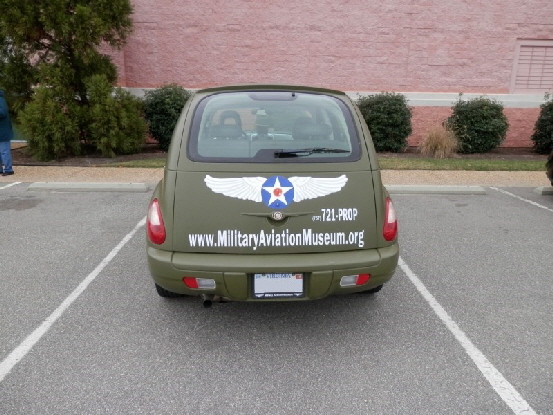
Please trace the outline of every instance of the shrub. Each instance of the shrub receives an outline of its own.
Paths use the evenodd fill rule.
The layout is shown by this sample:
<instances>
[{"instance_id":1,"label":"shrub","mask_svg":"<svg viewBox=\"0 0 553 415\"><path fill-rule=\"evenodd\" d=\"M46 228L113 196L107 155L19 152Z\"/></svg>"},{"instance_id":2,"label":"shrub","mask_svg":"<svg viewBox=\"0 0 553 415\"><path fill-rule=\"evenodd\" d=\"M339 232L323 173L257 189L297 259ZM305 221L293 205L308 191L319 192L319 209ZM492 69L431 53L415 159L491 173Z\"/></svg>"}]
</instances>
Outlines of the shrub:
<instances>
[{"instance_id":1,"label":"shrub","mask_svg":"<svg viewBox=\"0 0 553 415\"><path fill-rule=\"evenodd\" d=\"M14 114L18 114L33 98L35 86L54 87L62 86L70 92L69 96L83 103L87 101L87 92L83 85L85 80L95 74L105 74L112 83L117 79L116 67L103 51L110 47L121 48L132 31L132 21L133 5L131 0L92 1L84 0L60 0L41 2L38 8L36 0L1 0L0 5L0 82L10 93L10 107ZM64 76L51 80L46 72L63 67Z\"/></svg>"},{"instance_id":2,"label":"shrub","mask_svg":"<svg viewBox=\"0 0 553 415\"><path fill-rule=\"evenodd\" d=\"M546 174L551 183L552 187L553 185L553 150L552 150L548 158L548 160L546 164Z\"/></svg>"},{"instance_id":3,"label":"shrub","mask_svg":"<svg viewBox=\"0 0 553 415\"><path fill-rule=\"evenodd\" d=\"M382 152L386 151L393 152L401 152L407 147L407 137L412 133L411 118L411 111L407 104L407 99L402 94L390 93L386 92L361 98L356 102L369 128L375 147L376 151Z\"/></svg>"},{"instance_id":4,"label":"shrub","mask_svg":"<svg viewBox=\"0 0 553 415\"><path fill-rule=\"evenodd\" d=\"M128 92L118 88L114 90L104 75L96 75L84 81L88 92L86 104L75 99L67 89L60 87L37 87L31 101L21 112L19 118L21 131L28 137L29 148L34 157L40 160L59 159L68 156L81 154L85 144L106 156L114 156L118 154L128 154L140 151L145 141L147 128L146 121L142 118L143 108L141 100L133 96Z\"/></svg>"},{"instance_id":5,"label":"shrub","mask_svg":"<svg viewBox=\"0 0 553 415\"><path fill-rule=\"evenodd\" d=\"M451 156L456 151L458 144L457 140L453 132L444 125L438 125L431 129L424 138L420 146L420 151L423 155L435 158L446 158Z\"/></svg>"},{"instance_id":6,"label":"shrub","mask_svg":"<svg viewBox=\"0 0 553 415\"><path fill-rule=\"evenodd\" d=\"M29 148L34 157L43 161L58 159L71 154L79 154L80 150L79 131L79 116L80 108L71 100L65 100L52 88L39 87L35 91L32 99L19 114L20 128L28 139Z\"/></svg>"},{"instance_id":7,"label":"shrub","mask_svg":"<svg viewBox=\"0 0 553 415\"><path fill-rule=\"evenodd\" d=\"M539 107L541 108L539 116L534 126L534 131L531 137L534 143L534 150L541 154L547 154L553 150L553 98L546 94L546 101Z\"/></svg>"},{"instance_id":8,"label":"shrub","mask_svg":"<svg viewBox=\"0 0 553 415\"><path fill-rule=\"evenodd\" d=\"M503 112L503 105L496 101L485 97L481 97L465 101L461 97L453 107L453 114L448 118L447 123L448 127L454 132L459 144L459 151L462 153L486 153L496 148L505 138L508 128L508 122L506 117Z\"/></svg>"},{"instance_id":9,"label":"shrub","mask_svg":"<svg viewBox=\"0 0 553 415\"><path fill-rule=\"evenodd\" d=\"M132 154L140 151L146 139L147 124L142 116L143 112L143 102L138 98L133 96L127 91L118 88L114 90L104 75L96 75L87 80L86 85L89 92L89 120L90 124L88 142L105 156L113 157L117 154Z\"/></svg>"},{"instance_id":10,"label":"shrub","mask_svg":"<svg viewBox=\"0 0 553 415\"><path fill-rule=\"evenodd\" d=\"M175 84L168 84L158 89L146 92L144 104L145 106L145 117L149 125L149 132L159 143L160 149L167 151L171 140L174 128L185 104L191 94L182 87Z\"/></svg>"},{"instance_id":11,"label":"shrub","mask_svg":"<svg viewBox=\"0 0 553 415\"><path fill-rule=\"evenodd\" d=\"M83 150L97 152L110 156L118 154L127 154L139 151L145 141L147 127L143 115L142 101L129 93L118 88L114 90L110 81L110 77L104 74L97 74L82 80L82 94L78 95L62 81L70 75L67 66L59 65L41 69L42 76L38 87L34 89L31 100L21 112L18 118L20 128L29 141L29 148L33 156L41 160L48 160L82 154Z\"/></svg>"}]
</instances>

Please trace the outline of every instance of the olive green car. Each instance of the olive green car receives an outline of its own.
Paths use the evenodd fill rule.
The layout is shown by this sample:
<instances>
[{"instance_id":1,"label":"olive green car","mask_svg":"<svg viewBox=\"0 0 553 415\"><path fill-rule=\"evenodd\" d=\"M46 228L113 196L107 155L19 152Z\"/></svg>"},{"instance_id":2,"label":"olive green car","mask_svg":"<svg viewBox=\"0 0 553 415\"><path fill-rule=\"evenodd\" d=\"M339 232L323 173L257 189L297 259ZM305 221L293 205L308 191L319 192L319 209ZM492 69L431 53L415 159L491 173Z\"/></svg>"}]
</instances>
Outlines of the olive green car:
<instances>
[{"instance_id":1,"label":"olive green car","mask_svg":"<svg viewBox=\"0 0 553 415\"><path fill-rule=\"evenodd\" d=\"M344 92L303 86L249 85L198 90L187 102L174 130L163 178L154 191L147 215L147 253L149 268L159 295L166 297L181 295L201 295L208 304L214 298L244 301L297 301L319 299L329 295L361 292L376 293L393 275L398 262L397 221L392 201L382 183L377 158L368 128L356 107Z\"/></svg>"}]
</instances>

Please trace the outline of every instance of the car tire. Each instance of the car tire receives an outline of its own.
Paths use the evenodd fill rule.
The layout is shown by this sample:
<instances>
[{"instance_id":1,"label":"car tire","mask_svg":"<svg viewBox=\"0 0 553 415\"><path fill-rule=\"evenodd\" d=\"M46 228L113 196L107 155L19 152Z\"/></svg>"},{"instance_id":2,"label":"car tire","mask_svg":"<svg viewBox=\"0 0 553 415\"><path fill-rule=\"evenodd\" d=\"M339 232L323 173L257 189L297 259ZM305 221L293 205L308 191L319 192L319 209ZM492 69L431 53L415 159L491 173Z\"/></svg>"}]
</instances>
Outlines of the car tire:
<instances>
[{"instance_id":1,"label":"car tire","mask_svg":"<svg viewBox=\"0 0 553 415\"><path fill-rule=\"evenodd\" d=\"M175 298L185 296L182 294L180 294L169 291L165 289L157 284L155 284L156 290L159 296L165 298Z\"/></svg>"},{"instance_id":2,"label":"car tire","mask_svg":"<svg viewBox=\"0 0 553 415\"><path fill-rule=\"evenodd\" d=\"M359 292L358 294L374 294L378 292L383 288L383 284L380 285L374 288L364 291Z\"/></svg>"}]
</instances>

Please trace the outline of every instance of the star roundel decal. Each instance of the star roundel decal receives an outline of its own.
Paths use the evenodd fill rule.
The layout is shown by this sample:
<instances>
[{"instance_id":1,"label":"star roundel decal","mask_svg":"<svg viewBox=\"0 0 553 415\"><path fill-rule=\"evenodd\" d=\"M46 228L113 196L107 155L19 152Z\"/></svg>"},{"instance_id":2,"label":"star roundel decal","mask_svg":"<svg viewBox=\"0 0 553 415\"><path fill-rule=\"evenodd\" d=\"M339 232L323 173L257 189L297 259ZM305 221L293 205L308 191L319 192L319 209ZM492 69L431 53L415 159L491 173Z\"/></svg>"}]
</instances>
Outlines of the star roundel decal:
<instances>
[{"instance_id":1,"label":"star roundel decal","mask_svg":"<svg viewBox=\"0 0 553 415\"><path fill-rule=\"evenodd\" d=\"M262 186L262 201L267 206L274 209L282 209L294 202L294 186L289 180L281 176L273 176L268 178Z\"/></svg>"},{"instance_id":2,"label":"star roundel decal","mask_svg":"<svg viewBox=\"0 0 553 415\"><path fill-rule=\"evenodd\" d=\"M261 202L271 209L282 209L288 207L293 203L325 196L339 191L344 187L348 180L345 174L334 178L293 177L287 178L279 175L267 177L215 178L207 174L204 181L209 188L214 192L230 197L257 202Z\"/></svg>"}]
</instances>

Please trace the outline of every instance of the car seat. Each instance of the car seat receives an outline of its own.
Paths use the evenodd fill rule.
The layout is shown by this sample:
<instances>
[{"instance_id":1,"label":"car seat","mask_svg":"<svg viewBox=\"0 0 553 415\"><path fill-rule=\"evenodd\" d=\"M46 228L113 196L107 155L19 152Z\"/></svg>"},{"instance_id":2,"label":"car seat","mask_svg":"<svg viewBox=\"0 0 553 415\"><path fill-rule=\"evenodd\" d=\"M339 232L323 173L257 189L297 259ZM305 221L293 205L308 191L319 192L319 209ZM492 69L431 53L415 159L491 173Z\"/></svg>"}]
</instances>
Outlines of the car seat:
<instances>
[{"instance_id":1,"label":"car seat","mask_svg":"<svg viewBox=\"0 0 553 415\"><path fill-rule=\"evenodd\" d=\"M293 125L292 134L294 140L323 140L328 139L332 131L331 125L325 124L316 124L311 118L307 117L301 117L296 119Z\"/></svg>"},{"instance_id":2,"label":"car seat","mask_svg":"<svg viewBox=\"0 0 553 415\"><path fill-rule=\"evenodd\" d=\"M246 134L242 131L242 124L240 116L237 111L231 110L225 110L220 114L219 119L219 124L213 125L210 129L210 137L216 139L243 139L247 138ZM227 123L228 120L233 120L233 123Z\"/></svg>"}]
</instances>

